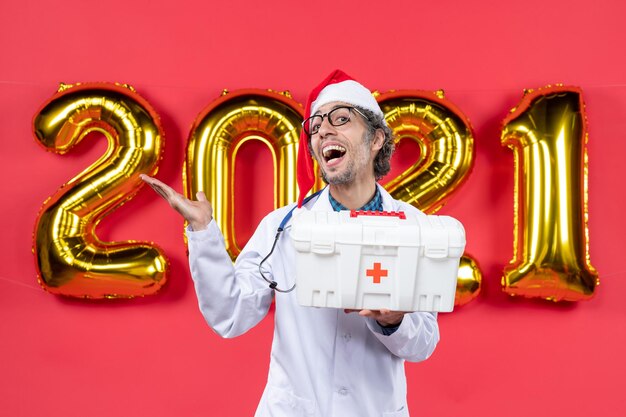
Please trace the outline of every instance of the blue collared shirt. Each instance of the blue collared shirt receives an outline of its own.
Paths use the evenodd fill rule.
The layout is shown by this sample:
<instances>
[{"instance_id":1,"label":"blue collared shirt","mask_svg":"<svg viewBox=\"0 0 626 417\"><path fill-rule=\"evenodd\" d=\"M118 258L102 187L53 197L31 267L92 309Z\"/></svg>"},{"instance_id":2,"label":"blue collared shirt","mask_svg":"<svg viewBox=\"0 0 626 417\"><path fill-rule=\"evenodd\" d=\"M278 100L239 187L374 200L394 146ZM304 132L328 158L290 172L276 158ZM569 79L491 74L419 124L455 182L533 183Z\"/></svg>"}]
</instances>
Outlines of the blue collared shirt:
<instances>
[{"instance_id":1,"label":"blue collared shirt","mask_svg":"<svg viewBox=\"0 0 626 417\"><path fill-rule=\"evenodd\" d=\"M357 210L362 211L383 211L382 196L377 186L376 188L375 194L370 201ZM330 192L328 194L330 203L334 211L349 210L335 199L333 197Z\"/></svg>"}]
</instances>

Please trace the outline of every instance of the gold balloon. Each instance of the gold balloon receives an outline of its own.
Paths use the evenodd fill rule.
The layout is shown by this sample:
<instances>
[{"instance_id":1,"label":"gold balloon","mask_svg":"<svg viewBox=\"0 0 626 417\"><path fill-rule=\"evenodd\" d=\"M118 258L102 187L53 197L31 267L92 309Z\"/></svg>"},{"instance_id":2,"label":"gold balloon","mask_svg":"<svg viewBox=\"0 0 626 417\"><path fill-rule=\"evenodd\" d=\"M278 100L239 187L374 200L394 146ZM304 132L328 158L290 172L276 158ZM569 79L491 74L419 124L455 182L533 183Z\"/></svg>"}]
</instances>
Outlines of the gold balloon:
<instances>
[{"instance_id":1,"label":"gold balloon","mask_svg":"<svg viewBox=\"0 0 626 417\"><path fill-rule=\"evenodd\" d=\"M397 91L381 94L378 99L388 124L398 140L411 140L418 143L420 150L419 159L410 167L386 185L386 189L397 199L407 202L428 213L434 213L442 207L451 195L465 180L470 173L474 158L472 130L468 119L451 103L443 98L443 92L438 93L419 91Z\"/></svg>"},{"instance_id":2,"label":"gold balloon","mask_svg":"<svg viewBox=\"0 0 626 417\"><path fill-rule=\"evenodd\" d=\"M237 245L234 226L236 217L234 201L233 184L235 161L238 151L243 143L250 140L259 140L270 149L274 165L274 206L277 208L296 201L297 196L296 168L298 143L303 115L302 107L290 97L288 92L278 93L270 90L248 89L229 93L225 91L221 97L212 103L200 113L192 127L188 141L187 154L183 175L185 186L185 196L193 199L198 191L204 191L214 209L214 217L223 234L227 251L234 260L242 249Z\"/></svg>"},{"instance_id":3,"label":"gold balloon","mask_svg":"<svg viewBox=\"0 0 626 417\"><path fill-rule=\"evenodd\" d=\"M394 198L407 202L426 212L431 213L438 211L467 178L471 171L474 157L472 128L468 119L459 109L445 98L443 91L433 92L404 90L388 92L378 95L377 99L385 115L386 120L398 142L402 140L412 140L418 144L420 151L419 157L415 163L398 176L386 184L386 188ZM455 304L459 306L467 303L478 296L482 279L482 274L475 260L466 254L461 260Z\"/></svg>"},{"instance_id":4,"label":"gold balloon","mask_svg":"<svg viewBox=\"0 0 626 417\"><path fill-rule=\"evenodd\" d=\"M40 284L51 293L84 298L127 298L155 293L166 281L168 262L162 252L152 244L129 241L108 243L100 241L95 233L96 226L104 217L136 194L144 183L138 178L141 173L152 175L156 173L163 145L163 133L158 116L151 106L129 86L104 83L88 83L73 85L61 85L58 91L34 116L33 127L37 140L46 150L61 154L68 152L91 132L101 132L109 142L107 152L84 171L60 188L58 192L45 201L39 213L35 229L33 250L36 260Z\"/></svg>"},{"instance_id":5,"label":"gold balloon","mask_svg":"<svg viewBox=\"0 0 626 417\"><path fill-rule=\"evenodd\" d=\"M515 202L514 257L505 269L502 281L503 289L507 294L556 300L576 301L591 298L598 283L598 274L590 262L589 256L587 218L587 156L586 152L587 130L582 91L576 87L550 86L533 92L527 92L518 107L504 120L501 141L514 151L515 177Z\"/></svg>"},{"instance_id":6,"label":"gold balloon","mask_svg":"<svg viewBox=\"0 0 626 417\"><path fill-rule=\"evenodd\" d=\"M455 306L461 306L468 303L477 297L481 290L482 278L482 274L478 265L474 259L468 255L462 257L460 262L457 283L455 298Z\"/></svg>"}]
</instances>

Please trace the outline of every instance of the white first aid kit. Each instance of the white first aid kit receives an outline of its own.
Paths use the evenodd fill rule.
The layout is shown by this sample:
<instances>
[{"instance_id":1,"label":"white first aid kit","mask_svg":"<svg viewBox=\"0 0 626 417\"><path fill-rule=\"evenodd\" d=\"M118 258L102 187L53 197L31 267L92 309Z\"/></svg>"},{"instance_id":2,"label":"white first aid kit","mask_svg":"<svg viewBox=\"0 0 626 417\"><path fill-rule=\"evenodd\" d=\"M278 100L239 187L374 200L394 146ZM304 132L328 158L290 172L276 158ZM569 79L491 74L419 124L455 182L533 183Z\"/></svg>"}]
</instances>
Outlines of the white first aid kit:
<instances>
[{"instance_id":1,"label":"white first aid kit","mask_svg":"<svg viewBox=\"0 0 626 417\"><path fill-rule=\"evenodd\" d=\"M448 312L453 311L459 264L465 245L465 234L462 224L454 218L446 216L412 214L401 212L382 212L350 211L330 212L299 209L294 212L292 226L290 234L296 251L296 288L298 304L305 306L326 307L349 309L387 309L395 311L433 311Z\"/></svg>"}]
</instances>

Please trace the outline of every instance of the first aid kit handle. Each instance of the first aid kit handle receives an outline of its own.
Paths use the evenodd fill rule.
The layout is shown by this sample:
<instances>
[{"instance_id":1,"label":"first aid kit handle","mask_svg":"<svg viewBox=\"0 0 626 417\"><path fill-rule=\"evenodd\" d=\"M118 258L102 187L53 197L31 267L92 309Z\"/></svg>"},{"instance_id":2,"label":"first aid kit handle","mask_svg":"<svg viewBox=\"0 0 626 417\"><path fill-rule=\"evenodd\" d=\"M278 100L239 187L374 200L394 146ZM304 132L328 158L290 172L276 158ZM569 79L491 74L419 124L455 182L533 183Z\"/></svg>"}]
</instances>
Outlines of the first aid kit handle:
<instances>
[{"instance_id":1,"label":"first aid kit handle","mask_svg":"<svg viewBox=\"0 0 626 417\"><path fill-rule=\"evenodd\" d=\"M355 210L351 210L350 215L352 218L360 216L364 216L387 217L397 217L404 220L406 219L405 213L401 211L396 212L394 211L375 211Z\"/></svg>"}]
</instances>

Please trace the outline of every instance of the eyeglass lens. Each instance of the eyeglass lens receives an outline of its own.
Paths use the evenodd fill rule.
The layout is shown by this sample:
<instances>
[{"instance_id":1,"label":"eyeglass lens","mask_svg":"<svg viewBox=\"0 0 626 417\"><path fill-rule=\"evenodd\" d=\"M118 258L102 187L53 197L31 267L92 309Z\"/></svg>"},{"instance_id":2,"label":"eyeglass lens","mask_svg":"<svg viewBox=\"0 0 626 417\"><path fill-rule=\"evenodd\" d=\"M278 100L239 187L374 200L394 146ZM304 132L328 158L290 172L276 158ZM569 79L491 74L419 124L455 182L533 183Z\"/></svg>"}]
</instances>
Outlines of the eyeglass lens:
<instances>
[{"instance_id":1,"label":"eyeglass lens","mask_svg":"<svg viewBox=\"0 0 626 417\"><path fill-rule=\"evenodd\" d=\"M309 118L308 123L306 123L304 127L305 127L308 134L312 135L318 133L323 121L324 117L327 117L331 125L337 127L346 124L350 119L350 107L339 107L334 109L325 115L316 115Z\"/></svg>"}]
</instances>

